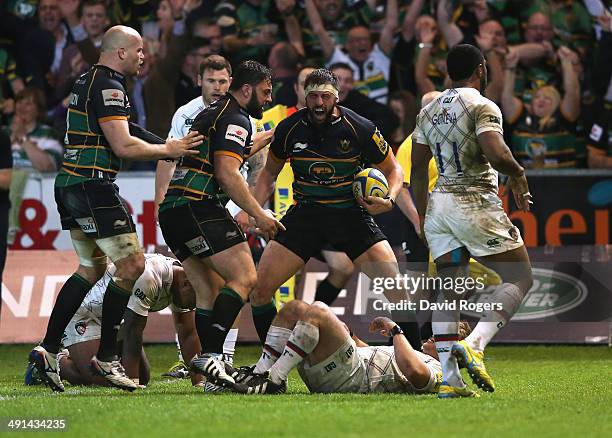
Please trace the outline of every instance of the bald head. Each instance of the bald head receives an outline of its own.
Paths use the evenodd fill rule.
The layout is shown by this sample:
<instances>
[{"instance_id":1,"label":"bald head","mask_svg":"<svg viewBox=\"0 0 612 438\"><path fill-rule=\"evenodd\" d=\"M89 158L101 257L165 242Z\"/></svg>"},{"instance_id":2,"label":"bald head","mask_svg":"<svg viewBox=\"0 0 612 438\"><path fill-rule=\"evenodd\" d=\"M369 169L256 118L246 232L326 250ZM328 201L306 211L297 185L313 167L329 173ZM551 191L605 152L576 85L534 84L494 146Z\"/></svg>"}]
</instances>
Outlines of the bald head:
<instances>
[{"instance_id":1,"label":"bald head","mask_svg":"<svg viewBox=\"0 0 612 438\"><path fill-rule=\"evenodd\" d=\"M441 92L437 91L431 91L422 96L421 102L421 106L422 108L426 106L442 94Z\"/></svg>"},{"instance_id":2,"label":"bald head","mask_svg":"<svg viewBox=\"0 0 612 438\"><path fill-rule=\"evenodd\" d=\"M134 29L126 26L116 25L107 30L103 37L101 49L102 52L114 51L120 48L125 48L137 43L141 42L141 35Z\"/></svg>"}]
</instances>

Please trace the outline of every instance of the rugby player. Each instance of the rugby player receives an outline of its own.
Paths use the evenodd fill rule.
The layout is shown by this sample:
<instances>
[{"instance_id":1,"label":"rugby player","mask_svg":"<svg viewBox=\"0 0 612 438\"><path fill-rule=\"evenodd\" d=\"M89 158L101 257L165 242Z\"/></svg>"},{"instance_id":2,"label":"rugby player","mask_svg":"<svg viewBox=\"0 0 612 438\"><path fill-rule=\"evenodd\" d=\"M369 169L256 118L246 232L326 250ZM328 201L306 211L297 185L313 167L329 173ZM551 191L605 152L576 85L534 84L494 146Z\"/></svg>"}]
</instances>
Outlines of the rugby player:
<instances>
[{"instance_id":1,"label":"rugby player","mask_svg":"<svg viewBox=\"0 0 612 438\"><path fill-rule=\"evenodd\" d=\"M127 376L117 357L117 329L131 295L132 287L144 270L144 258L127 205L120 195L114 181L125 160L141 159L146 160L197 154L197 150L190 150L202 143L202 136L193 133L182 139L171 139L165 142L137 125L128 123L130 106L125 85L125 76L136 75L144 59L142 38L134 29L123 26L114 26L105 33L102 40L99 62L77 79L72 91L68 110L64 160L55 181L55 197L63 229L69 230L74 248L80 260L78 269L61 288L49 320L45 337L42 344L31 351L29 361L35 365L54 391L64 390L57 368L56 357L64 330L90 289L102 276L107 268L107 255L116 266L115 275L108 283L103 305L100 346L91 363L93 369L121 389L134 390L137 386Z\"/></svg>"},{"instance_id":2,"label":"rugby player","mask_svg":"<svg viewBox=\"0 0 612 438\"><path fill-rule=\"evenodd\" d=\"M436 265L438 275L444 278L465 275L468 261L470 256L497 272L503 281L492 295L491 302L500 305L501 309L486 312L470 336L460 342L458 334L459 311L450 306L432 313L432 328L443 371L443 381L439 394L440 398L472 397L478 394L466 388L459 371L459 367L466 367L474 382L485 391L494 391L494 383L484 367L484 348L518 309L533 280L530 261L518 229L514 226L505 213L498 195L498 171L508 176L507 186L512 191L517 208L528 211L532 200L523 168L517 163L503 139L502 114L497 105L483 96L487 81L487 69L486 62L480 50L471 45L463 44L453 47L447 57L447 68L453 86L420 111L413 137L412 162L412 186L424 236ZM428 178L428 163L434 156L439 177L429 199L427 194ZM460 297L453 291L438 296L439 302L455 302Z\"/></svg>"},{"instance_id":3,"label":"rugby player","mask_svg":"<svg viewBox=\"0 0 612 438\"><path fill-rule=\"evenodd\" d=\"M121 360L127 375L138 385L148 385L150 368L143 347L143 333L146 326L149 312L156 312L169 307L172 311L174 324L182 350L188 357L197 353L199 346L194 320L195 294L182 268L176 259L157 254L146 254L145 259L145 270L135 283L125 314L120 334L123 344ZM62 342L68 353L59 355L59 371L61 378L73 384L87 385L92 384L108 386L108 381L90 372L89 367L90 358L97 350L101 335L100 324L102 316L102 304L108 285L116 271L116 267L110 263L105 274L89 292L67 327ZM199 381L196 376L192 376L192 382L196 385Z\"/></svg>"},{"instance_id":4,"label":"rugby player","mask_svg":"<svg viewBox=\"0 0 612 438\"><path fill-rule=\"evenodd\" d=\"M338 104L337 78L328 69L317 69L310 73L305 80L306 107L299 110L284 120L277 126L265 167L258 180L255 195L262 205L271 194L275 180L289 158L294 175L293 191L295 203L281 220L287 229L281 231L266 247L258 267L257 284L250 297L254 321L260 340L264 342L276 310L272 300L274 292L326 244L331 244L335 249L345 252L358 268L371 278L395 276L399 271L395 256L385 237L376 224L372 216L392 209L395 197L401 188L403 173L387 143L373 123ZM372 163L384 173L389 183L389 196L385 198L366 197L356 200L352 191L352 181L364 162ZM390 291L394 299L405 299L405 291Z\"/></svg>"},{"instance_id":5,"label":"rugby player","mask_svg":"<svg viewBox=\"0 0 612 438\"><path fill-rule=\"evenodd\" d=\"M197 115L213 102L221 98L228 92L231 81L232 71L231 64L223 57L219 55L209 55L202 62L199 69L198 84L201 88L201 95L179 108L175 113L172 120L169 138L181 138L187 135ZM196 291L196 325L201 343L203 343L209 328L213 304L218 292L224 284L224 280L209 267L193 260L187 259L184 265ZM260 150L270 142L273 131L256 132L255 120L251 119L253 127L253 146L251 150L251 155L242 166L241 172L250 184L254 186L254 181L263 167L267 150ZM161 160L157 163L155 203L156 207L156 219L159 205L163 200L176 167L176 161ZM232 365L238 328L231 328L228 333L223 348L223 359ZM231 215L237 220L243 229L248 226L248 215L240 214L242 210L231 200L225 205ZM192 358L188 356L187 361Z\"/></svg>"},{"instance_id":6,"label":"rugby player","mask_svg":"<svg viewBox=\"0 0 612 438\"><path fill-rule=\"evenodd\" d=\"M347 326L323 302L315 302L311 305L295 299L284 306L274 320L260 358L253 371L243 368L233 371L236 382L233 390L248 394L278 394L286 391L288 374L296 366L301 377L311 392L328 393L358 393L381 392L422 393L436 393L441 380L441 369L432 341L423 344L423 352L414 350L404 336L400 327L391 319L384 317L376 317L370 325L370 332L377 332L392 338L393 346L369 346L351 334ZM463 336L469 332L469 325L462 323Z\"/></svg>"},{"instance_id":7,"label":"rugby player","mask_svg":"<svg viewBox=\"0 0 612 438\"><path fill-rule=\"evenodd\" d=\"M159 223L165 240L174 254L187 268L188 276L195 271L203 270L205 264L223 279L223 285L214 301L201 353L190 361L192 370L202 373L214 383L233 383L220 359L225 338L256 282L255 265L241 229L220 202L217 195L220 188L242 209L251 216L262 233L271 237L284 227L271 212L263 209L251 194L247 184L240 174L240 167L248 154L252 135L252 126L249 116L261 119L264 105L271 102L271 73L266 67L254 61L243 61L234 72L229 92L208 107L195 118L190 130L206 135L206 141L200 146L198 156L183 158L177 165L164 199L159 208ZM203 283L194 277L193 282L199 285Z\"/></svg>"}]
</instances>

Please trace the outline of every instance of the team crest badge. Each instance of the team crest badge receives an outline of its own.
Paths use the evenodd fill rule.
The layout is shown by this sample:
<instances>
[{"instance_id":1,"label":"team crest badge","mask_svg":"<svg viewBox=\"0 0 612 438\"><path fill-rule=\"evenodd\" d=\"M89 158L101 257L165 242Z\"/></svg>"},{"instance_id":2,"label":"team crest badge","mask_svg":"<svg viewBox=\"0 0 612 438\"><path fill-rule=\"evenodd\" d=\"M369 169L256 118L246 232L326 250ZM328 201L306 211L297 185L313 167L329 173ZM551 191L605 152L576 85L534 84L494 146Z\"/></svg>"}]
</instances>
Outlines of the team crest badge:
<instances>
[{"instance_id":1,"label":"team crest badge","mask_svg":"<svg viewBox=\"0 0 612 438\"><path fill-rule=\"evenodd\" d=\"M78 321L75 325L75 330L78 334L82 336L86 332L87 328L87 322L85 321Z\"/></svg>"},{"instance_id":2,"label":"team crest badge","mask_svg":"<svg viewBox=\"0 0 612 438\"><path fill-rule=\"evenodd\" d=\"M340 152L345 153L349 152L350 148L350 140L346 139L342 139L344 140L340 140L340 144L339 148Z\"/></svg>"}]
</instances>

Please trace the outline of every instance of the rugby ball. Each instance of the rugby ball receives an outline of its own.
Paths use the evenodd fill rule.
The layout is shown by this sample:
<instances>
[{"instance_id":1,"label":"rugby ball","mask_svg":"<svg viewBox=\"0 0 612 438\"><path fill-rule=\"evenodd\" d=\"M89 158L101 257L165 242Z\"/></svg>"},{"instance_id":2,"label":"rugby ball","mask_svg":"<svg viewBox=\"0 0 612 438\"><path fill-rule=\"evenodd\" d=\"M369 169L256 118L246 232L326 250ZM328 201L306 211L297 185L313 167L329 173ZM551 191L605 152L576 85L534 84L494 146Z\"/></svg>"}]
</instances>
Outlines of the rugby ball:
<instances>
[{"instance_id":1,"label":"rugby ball","mask_svg":"<svg viewBox=\"0 0 612 438\"><path fill-rule=\"evenodd\" d=\"M372 168L366 168L355 175L352 187L355 198L370 196L385 198L388 194L388 183L383 173L376 169Z\"/></svg>"}]
</instances>

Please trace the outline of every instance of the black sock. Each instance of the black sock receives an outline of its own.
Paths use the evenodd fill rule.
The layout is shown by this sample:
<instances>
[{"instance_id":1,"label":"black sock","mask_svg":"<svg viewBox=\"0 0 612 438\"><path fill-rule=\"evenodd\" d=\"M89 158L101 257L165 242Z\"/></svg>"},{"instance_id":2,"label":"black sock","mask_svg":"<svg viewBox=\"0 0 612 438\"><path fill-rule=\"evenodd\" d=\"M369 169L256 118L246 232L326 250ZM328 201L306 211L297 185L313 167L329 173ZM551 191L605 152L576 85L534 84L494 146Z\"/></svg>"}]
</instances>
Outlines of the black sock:
<instances>
[{"instance_id":1,"label":"black sock","mask_svg":"<svg viewBox=\"0 0 612 438\"><path fill-rule=\"evenodd\" d=\"M196 328L197 332L199 338L202 351L204 350L205 340L211 329L212 311L207 309L196 308L195 321ZM185 359L188 361L191 359Z\"/></svg>"},{"instance_id":2,"label":"black sock","mask_svg":"<svg viewBox=\"0 0 612 438\"><path fill-rule=\"evenodd\" d=\"M273 320L277 314L276 304L273 298L271 303L259 306L251 306L253 321L260 340L262 345L265 345L265 341L267 336L268 331L271 325Z\"/></svg>"},{"instance_id":3,"label":"black sock","mask_svg":"<svg viewBox=\"0 0 612 438\"><path fill-rule=\"evenodd\" d=\"M319 301L323 302L328 305L331 305L338 296L342 289L336 287L329 282L328 277L327 277L319 283L317 287L315 297L315 301Z\"/></svg>"},{"instance_id":4,"label":"black sock","mask_svg":"<svg viewBox=\"0 0 612 438\"><path fill-rule=\"evenodd\" d=\"M116 360L118 354L117 341L117 333L131 294L131 292L124 289L119 286L111 279L107 287L103 300L100 344L97 355L98 359L105 361Z\"/></svg>"},{"instance_id":5,"label":"black sock","mask_svg":"<svg viewBox=\"0 0 612 438\"><path fill-rule=\"evenodd\" d=\"M223 350L223 346L227 333L232 326L244 304L244 302L239 294L232 289L224 286L215 300L212 312L209 331L206 336L206 341L203 346L203 353L217 353L221 354Z\"/></svg>"},{"instance_id":6,"label":"black sock","mask_svg":"<svg viewBox=\"0 0 612 438\"><path fill-rule=\"evenodd\" d=\"M422 342L426 341L433 336L432 327L431 321L427 321L422 323L419 327L420 337Z\"/></svg>"},{"instance_id":7,"label":"black sock","mask_svg":"<svg viewBox=\"0 0 612 438\"><path fill-rule=\"evenodd\" d=\"M58 295L48 322L47 329L42 345L48 352L58 354L62 336L68 324L80 306L83 300L93 285L79 275L75 273L63 285Z\"/></svg>"}]
</instances>

